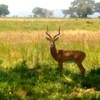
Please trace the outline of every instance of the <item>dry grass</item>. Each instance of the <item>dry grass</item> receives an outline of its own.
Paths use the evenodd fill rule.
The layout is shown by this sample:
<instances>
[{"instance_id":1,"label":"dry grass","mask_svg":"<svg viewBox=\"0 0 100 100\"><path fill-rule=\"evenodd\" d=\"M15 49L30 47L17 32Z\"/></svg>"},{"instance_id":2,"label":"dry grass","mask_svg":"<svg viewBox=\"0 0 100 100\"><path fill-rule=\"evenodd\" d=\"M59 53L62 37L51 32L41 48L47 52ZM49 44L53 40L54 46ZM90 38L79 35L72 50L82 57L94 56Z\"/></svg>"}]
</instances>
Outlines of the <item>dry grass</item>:
<instances>
[{"instance_id":1,"label":"dry grass","mask_svg":"<svg viewBox=\"0 0 100 100\"><path fill-rule=\"evenodd\" d=\"M45 37L46 37L45 32L46 31L32 31L28 32L18 31L16 32L9 31L5 32L1 32L0 35L0 41L4 42L17 43L21 42L26 43L35 42L39 41L37 42L41 41L39 42L43 41L42 42L46 40ZM86 31L83 30L79 31L78 30L74 31L70 30L71 31L61 31L61 33L60 40L66 43L72 43L77 42L90 43L88 42L93 43L100 43L100 32L96 32ZM57 31L52 31L48 33L52 35L50 36L55 36L53 35L57 34Z\"/></svg>"},{"instance_id":2,"label":"dry grass","mask_svg":"<svg viewBox=\"0 0 100 100\"><path fill-rule=\"evenodd\" d=\"M19 42L26 43L35 42L39 40L42 40L43 38L42 34L43 35L42 33L44 32L40 31L26 32L20 32L22 31L16 32L9 31L7 32L1 32L0 35L0 41L8 42L13 43L21 43Z\"/></svg>"}]
</instances>

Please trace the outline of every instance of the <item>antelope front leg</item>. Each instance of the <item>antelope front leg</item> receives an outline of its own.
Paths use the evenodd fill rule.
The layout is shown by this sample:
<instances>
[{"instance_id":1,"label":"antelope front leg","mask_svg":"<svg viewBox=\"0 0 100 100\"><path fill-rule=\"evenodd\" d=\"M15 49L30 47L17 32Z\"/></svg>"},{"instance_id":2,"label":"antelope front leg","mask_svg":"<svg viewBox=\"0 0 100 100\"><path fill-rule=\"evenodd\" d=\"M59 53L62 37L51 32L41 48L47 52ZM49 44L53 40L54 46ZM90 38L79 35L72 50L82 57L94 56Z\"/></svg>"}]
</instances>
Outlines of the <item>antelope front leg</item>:
<instances>
[{"instance_id":1,"label":"antelope front leg","mask_svg":"<svg viewBox=\"0 0 100 100\"><path fill-rule=\"evenodd\" d=\"M60 73L60 75L62 75L63 65L63 63L62 62L58 62L59 69Z\"/></svg>"}]
</instances>

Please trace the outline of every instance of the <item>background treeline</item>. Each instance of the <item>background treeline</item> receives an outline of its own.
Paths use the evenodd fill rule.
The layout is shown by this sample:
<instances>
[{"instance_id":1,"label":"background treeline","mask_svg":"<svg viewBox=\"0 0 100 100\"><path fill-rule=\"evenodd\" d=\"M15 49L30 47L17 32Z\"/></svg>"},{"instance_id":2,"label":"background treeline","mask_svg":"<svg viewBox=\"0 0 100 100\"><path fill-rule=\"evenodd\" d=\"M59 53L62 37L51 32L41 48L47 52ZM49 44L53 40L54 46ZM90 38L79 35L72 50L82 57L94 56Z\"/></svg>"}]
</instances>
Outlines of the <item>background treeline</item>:
<instances>
[{"instance_id":1,"label":"background treeline","mask_svg":"<svg viewBox=\"0 0 100 100\"><path fill-rule=\"evenodd\" d=\"M64 16L62 17L66 17L67 16L73 18L77 17L80 18L87 18L89 14L90 15L93 15L95 13L100 13L100 2L96 2L93 0L75 0L72 2L71 3L68 9L61 9L61 11ZM49 10L45 8L37 7L36 7L32 9L32 13L31 17L39 17L37 18L44 17L55 17L54 12L53 10ZM8 10L8 6L4 4L0 4L0 16L5 16L9 14L11 12Z\"/></svg>"}]
</instances>

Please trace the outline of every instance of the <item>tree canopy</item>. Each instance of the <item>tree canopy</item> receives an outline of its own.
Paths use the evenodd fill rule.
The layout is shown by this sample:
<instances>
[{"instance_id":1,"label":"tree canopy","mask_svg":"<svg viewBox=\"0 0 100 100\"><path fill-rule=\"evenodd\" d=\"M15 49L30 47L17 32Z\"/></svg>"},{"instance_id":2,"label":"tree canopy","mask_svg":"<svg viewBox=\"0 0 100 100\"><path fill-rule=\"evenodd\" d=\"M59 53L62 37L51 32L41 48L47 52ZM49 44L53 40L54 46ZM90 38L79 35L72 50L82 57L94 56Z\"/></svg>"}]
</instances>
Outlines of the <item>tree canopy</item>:
<instances>
[{"instance_id":1,"label":"tree canopy","mask_svg":"<svg viewBox=\"0 0 100 100\"><path fill-rule=\"evenodd\" d=\"M87 18L87 16L94 13L95 11L95 1L93 0L73 0L75 1L71 2L69 9L68 8L64 14L63 10L62 12L64 15L68 15L68 14L72 17L78 17L83 18Z\"/></svg>"},{"instance_id":2,"label":"tree canopy","mask_svg":"<svg viewBox=\"0 0 100 100\"><path fill-rule=\"evenodd\" d=\"M5 16L9 14L10 13L8 9L8 6L4 4L0 4L0 16Z\"/></svg>"},{"instance_id":3,"label":"tree canopy","mask_svg":"<svg viewBox=\"0 0 100 100\"><path fill-rule=\"evenodd\" d=\"M100 13L100 2L99 2L95 4L95 12L96 12Z\"/></svg>"},{"instance_id":4,"label":"tree canopy","mask_svg":"<svg viewBox=\"0 0 100 100\"><path fill-rule=\"evenodd\" d=\"M34 17L51 17L53 14L53 12L44 8L36 7L32 10L32 12Z\"/></svg>"}]
</instances>

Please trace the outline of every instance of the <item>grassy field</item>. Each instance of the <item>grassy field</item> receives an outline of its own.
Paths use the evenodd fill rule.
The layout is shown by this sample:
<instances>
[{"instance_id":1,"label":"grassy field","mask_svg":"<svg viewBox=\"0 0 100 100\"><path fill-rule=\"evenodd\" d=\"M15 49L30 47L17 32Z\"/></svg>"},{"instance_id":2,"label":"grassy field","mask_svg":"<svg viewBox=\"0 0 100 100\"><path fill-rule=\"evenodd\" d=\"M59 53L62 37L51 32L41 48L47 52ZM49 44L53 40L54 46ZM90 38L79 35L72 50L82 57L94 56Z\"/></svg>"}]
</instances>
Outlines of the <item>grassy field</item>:
<instances>
[{"instance_id":1,"label":"grassy field","mask_svg":"<svg viewBox=\"0 0 100 100\"><path fill-rule=\"evenodd\" d=\"M45 30L47 25L51 28L49 29L53 31L56 30L57 30L60 25L61 27L61 29L64 30L82 30L95 31L99 31L100 29L100 20L98 19L84 19L86 20L82 19L51 19L53 18L49 19L48 18L46 19L27 19L29 18L24 19L18 18L19 19L10 18L6 19L4 18L2 19L1 17L0 22L0 31L21 31L19 30L23 31L27 31L38 30ZM5 22L6 20L6 24Z\"/></svg>"},{"instance_id":2,"label":"grassy field","mask_svg":"<svg viewBox=\"0 0 100 100\"><path fill-rule=\"evenodd\" d=\"M98 19L13 19L1 18L0 21L0 99L3 100L81 100L99 100L100 98L100 59L100 20ZM72 50L81 50L85 52L86 54L86 58L83 63L84 66L86 70L85 77L81 77L80 72L76 64L72 63L65 63L64 65L63 74L61 77L57 69L58 65L57 64L51 56L50 52L49 51L49 45L48 41L46 41L45 37L46 37L45 33L47 24L49 27L49 32L52 36L57 33L59 25L61 28L61 34L58 41L56 43L57 49Z\"/></svg>"}]
</instances>

